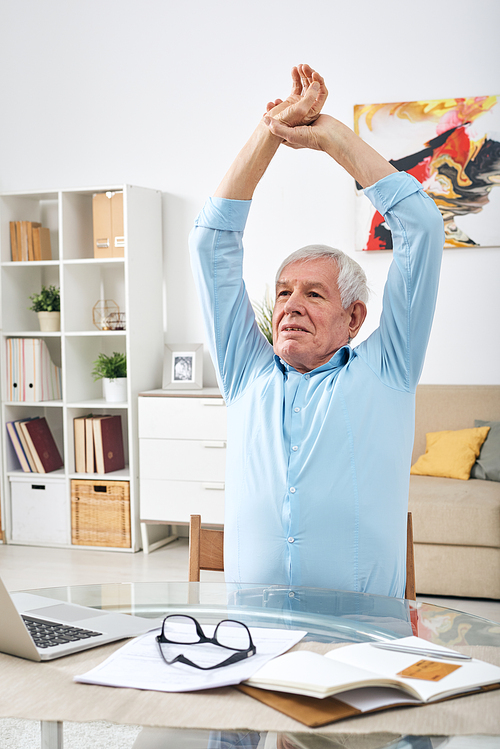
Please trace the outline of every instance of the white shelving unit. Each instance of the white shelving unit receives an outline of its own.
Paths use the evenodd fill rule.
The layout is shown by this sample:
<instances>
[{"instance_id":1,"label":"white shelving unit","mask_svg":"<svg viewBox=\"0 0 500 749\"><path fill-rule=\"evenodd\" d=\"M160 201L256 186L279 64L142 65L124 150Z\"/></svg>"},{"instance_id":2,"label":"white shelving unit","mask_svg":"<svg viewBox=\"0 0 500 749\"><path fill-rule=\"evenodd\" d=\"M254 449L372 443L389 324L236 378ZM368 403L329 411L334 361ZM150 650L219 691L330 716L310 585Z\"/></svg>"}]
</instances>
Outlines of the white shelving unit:
<instances>
[{"instance_id":1,"label":"white shelving unit","mask_svg":"<svg viewBox=\"0 0 500 749\"><path fill-rule=\"evenodd\" d=\"M163 311L161 191L128 185L84 188L0 195L1 343L0 347L2 394L6 392L5 339L9 337L39 337L45 340L55 364L62 367L62 400L34 403L2 402L1 419L3 481L2 502L2 519L8 542L38 545L71 546L71 479L130 481L131 551L140 549L138 481L137 395L140 391L156 387L161 380L163 356ZM123 470L102 475L75 473L73 419L91 412L121 414L126 465ZM23 474L6 431L6 423L31 416L46 416L64 462L64 468L49 474ZM107 191L124 193L125 257L95 259L93 247L92 195ZM65 487L49 508L39 542L34 532L13 539L12 530L16 508L11 490L13 480L40 483L43 477ZM9 221L38 221L51 230L52 261L11 262ZM107 403L102 396L102 383L92 379L93 364L100 352L110 354L116 350L127 354L128 390L126 403ZM61 332L40 333L36 314L29 310L31 295L52 283L61 289ZM102 299L113 299L126 316L126 331L99 331L92 322L93 304ZM58 514L56 538L51 542L50 527L54 513Z\"/></svg>"}]
</instances>

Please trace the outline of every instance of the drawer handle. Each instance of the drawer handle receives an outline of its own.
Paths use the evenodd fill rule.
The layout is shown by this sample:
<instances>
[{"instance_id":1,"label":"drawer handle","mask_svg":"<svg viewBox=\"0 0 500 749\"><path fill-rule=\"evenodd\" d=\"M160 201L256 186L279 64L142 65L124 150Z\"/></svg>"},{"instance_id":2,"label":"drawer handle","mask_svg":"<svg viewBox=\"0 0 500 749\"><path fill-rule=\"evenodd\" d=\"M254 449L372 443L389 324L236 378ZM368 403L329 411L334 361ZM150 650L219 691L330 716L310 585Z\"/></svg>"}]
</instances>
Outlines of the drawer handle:
<instances>
[{"instance_id":1,"label":"drawer handle","mask_svg":"<svg viewBox=\"0 0 500 749\"><path fill-rule=\"evenodd\" d=\"M202 443L204 448L226 448L226 442L224 441L203 441Z\"/></svg>"},{"instance_id":2,"label":"drawer handle","mask_svg":"<svg viewBox=\"0 0 500 749\"><path fill-rule=\"evenodd\" d=\"M205 482L202 487L206 490L224 490L225 488L225 483L223 482Z\"/></svg>"}]
</instances>

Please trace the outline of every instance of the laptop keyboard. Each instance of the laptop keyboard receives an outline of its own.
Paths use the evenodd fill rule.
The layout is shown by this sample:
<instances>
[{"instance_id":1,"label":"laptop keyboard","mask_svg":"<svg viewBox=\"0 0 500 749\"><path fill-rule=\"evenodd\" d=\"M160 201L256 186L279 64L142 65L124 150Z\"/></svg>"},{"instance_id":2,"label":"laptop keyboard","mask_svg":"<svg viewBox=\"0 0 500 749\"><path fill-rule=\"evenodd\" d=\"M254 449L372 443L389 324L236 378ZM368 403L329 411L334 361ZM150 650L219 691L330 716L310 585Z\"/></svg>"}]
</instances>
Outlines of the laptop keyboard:
<instances>
[{"instance_id":1,"label":"laptop keyboard","mask_svg":"<svg viewBox=\"0 0 500 749\"><path fill-rule=\"evenodd\" d=\"M98 636L103 633L94 631L52 622L23 615L22 618L36 646L40 648L47 648L80 640Z\"/></svg>"}]
</instances>

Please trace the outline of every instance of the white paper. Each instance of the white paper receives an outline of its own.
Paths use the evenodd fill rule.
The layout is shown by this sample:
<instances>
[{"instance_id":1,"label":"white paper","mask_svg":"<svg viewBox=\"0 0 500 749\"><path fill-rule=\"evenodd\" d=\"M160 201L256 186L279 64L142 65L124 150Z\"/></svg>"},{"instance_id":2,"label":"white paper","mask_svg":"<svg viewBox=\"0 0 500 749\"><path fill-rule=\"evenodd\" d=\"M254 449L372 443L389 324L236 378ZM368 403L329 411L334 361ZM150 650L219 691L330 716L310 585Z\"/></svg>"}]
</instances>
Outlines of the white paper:
<instances>
[{"instance_id":1,"label":"white paper","mask_svg":"<svg viewBox=\"0 0 500 749\"><path fill-rule=\"evenodd\" d=\"M340 694L335 695L335 698L342 702L363 712L377 708L400 704L414 704L418 705L422 704L420 700L400 690L383 687L368 687L344 691Z\"/></svg>"},{"instance_id":2,"label":"white paper","mask_svg":"<svg viewBox=\"0 0 500 749\"><path fill-rule=\"evenodd\" d=\"M156 638L161 630L154 630L133 640L114 653L101 664L85 674L76 676L74 680L82 683L170 692L191 691L237 684L247 679L268 661L290 649L306 635L306 631L302 631L256 628L249 628L256 648L256 654L246 659L228 666L208 671L203 671L181 663L167 665L160 654ZM208 643L193 645L163 645L166 656L170 659L181 653L199 665L212 665L221 662L234 652ZM207 636L212 636L215 627L203 625L203 630Z\"/></svg>"}]
</instances>

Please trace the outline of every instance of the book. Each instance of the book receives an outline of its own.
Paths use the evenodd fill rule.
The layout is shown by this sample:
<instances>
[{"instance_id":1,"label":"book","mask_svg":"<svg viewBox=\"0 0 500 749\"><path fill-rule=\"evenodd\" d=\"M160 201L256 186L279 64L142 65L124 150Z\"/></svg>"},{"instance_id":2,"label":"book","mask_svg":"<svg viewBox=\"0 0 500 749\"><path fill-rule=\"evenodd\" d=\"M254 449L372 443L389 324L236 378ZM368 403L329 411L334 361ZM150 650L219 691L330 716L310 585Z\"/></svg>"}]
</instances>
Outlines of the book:
<instances>
[{"instance_id":1,"label":"book","mask_svg":"<svg viewBox=\"0 0 500 749\"><path fill-rule=\"evenodd\" d=\"M12 261L18 261L19 259L18 255L17 236L16 222L10 220L9 224L10 230L11 252L12 257Z\"/></svg>"},{"instance_id":2,"label":"book","mask_svg":"<svg viewBox=\"0 0 500 749\"><path fill-rule=\"evenodd\" d=\"M85 417L85 444L86 466L86 473L95 473L95 457L94 448L93 425L93 419L92 415Z\"/></svg>"},{"instance_id":3,"label":"book","mask_svg":"<svg viewBox=\"0 0 500 749\"><path fill-rule=\"evenodd\" d=\"M31 472L31 468L20 438L16 429L15 422L7 422L6 427L15 452L19 461L21 467L24 472Z\"/></svg>"},{"instance_id":4,"label":"book","mask_svg":"<svg viewBox=\"0 0 500 749\"><path fill-rule=\"evenodd\" d=\"M19 248L20 260L25 261L29 261L28 246L28 221L20 221L20 239ZM18 243L19 241L19 234L18 236Z\"/></svg>"},{"instance_id":5,"label":"book","mask_svg":"<svg viewBox=\"0 0 500 749\"><path fill-rule=\"evenodd\" d=\"M96 473L103 474L119 470L125 467L124 451L121 418L120 414L112 416L95 417L93 425L94 433L94 441L96 468Z\"/></svg>"},{"instance_id":6,"label":"book","mask_svg":"<svg viewBox=\"0 0 500 749\"><path fill-rule=\"evenodd\" d=\"M86 419L91 418L93 414L87 414L87 415L74 418L74 439L75 461L75 472L80 473L86 473Z\"/></svg>"},{"instance_id":7,"label":"book","mask_svg":"<svg viewBox=\"0 0 500 749\"><path fill-rule=\"evenodd\" d=\"M63 461L59 452L51 431L45 417L28 421L23 423L21 427L25 433L27 441L39 473L48 473L54 471L63 466Z\"/></svg>"},{"instance_id":8,"label":"book","mask_svg":"<svg viewBox=\"0 0 500 749\"><path fill-rule=\"evenodd\" d=\"M32 261L36 260L34 253L33 232L35 228L40 228L41 224L38 222L26 222L27 226L26 230L27 234L28 252L28 260Z\"/></svg>"},{"instance_id":9,"label":"book","mask_svg":"<svg viewBox=\"0 0 500 749\"><path fill-rule=\"evenodd\" d=\"M29 421L29 418L24 420L18 420L14 422L14 425L23 449L30 468L30 472L37 472L37 466L33 457L23 429L22 430L22 425L25 421ZM39 418L38 416L33 418Z\"/></svg>"},{"instance_id":10,"label":"book","mask_svg":"<svg viewBox=\"0 0 500 749\"><path fill-rule=\"evenodd\" d=\"M16 221L16 236L17 256L17 260L20 261L24 260L22 253L21 229L21 221Z\"/></svg>"},{"instance_id":11,"label":"book","mask_svg":"<svg viewBox=\"0 0 500 749\"><path fill-rule=\"evenodd\" d=\"M438 658L375 648L373 643L360 643L330 651L325 655L303 650L287 653L267 663L243 684L263 689L323 699L333 697L360 712L367 712L384 707L400 705L424 704L468 693L490 685L500 685L500 667L476 659L460 660ZM397 644L429 650L446 651L453 655L456 651L435 645L417 637L408 637L397 640ZM252 689L252 697L260 690Z\"/></svg>"},{"instance_id":12,"label":"book","mask_svg":"<svg viewBox=\"0 0 500 749\"><path fill-rule=\"evenodd\" d=\"M39 226L33 228L33 244L34 260L36 261L51 260L52 258L50 231L48 228Z\"/></svg>"}]
</instances>

